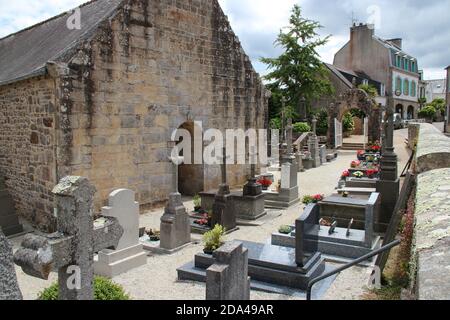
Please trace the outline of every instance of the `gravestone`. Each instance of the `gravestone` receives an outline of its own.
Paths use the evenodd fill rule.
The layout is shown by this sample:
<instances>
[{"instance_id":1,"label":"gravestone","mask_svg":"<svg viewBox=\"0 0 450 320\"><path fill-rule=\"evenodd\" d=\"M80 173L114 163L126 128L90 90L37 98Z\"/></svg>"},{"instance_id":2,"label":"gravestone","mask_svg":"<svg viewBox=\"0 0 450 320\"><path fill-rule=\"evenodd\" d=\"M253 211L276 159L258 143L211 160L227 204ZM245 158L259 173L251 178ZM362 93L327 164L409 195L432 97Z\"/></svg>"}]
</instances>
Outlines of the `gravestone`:
<instances>
[{"instance_id":1,"label":"gravestone","mask_svg":"<svg viewBox=\"0 0 450 320\"><path fill-rule=\"evenodd\" d=\"M160 248L169 252L175 251L191 242L191 229L189 216L183 204L181 195L178 190L178 165L184 161L183 157L172 157L168 160L172 161L174 171L172 185L172 191L169 196L169 200L165 210L164 214L161 218L161 223L160 227L161 231L160 238Z\"/></svg>"},{"instance_id":2,"label":"gravestone","mask_svg":"<svg viewBox=\"0 0 450 320\"><path fill-rule=\"evenodd\" d=\"M227 231L231 231L236 229L236 214L233 209L233 207L228 203L233 200L231 200L231 195L230 188L227 182L227 176L226 163L227 159L226 154L226 148L223 148L223 152L221 169L222 177L222 182L216 195L214 201L211 222L211 226L213 227L218 224L224 227Z\"/></svg>"},{"instance_id":3,"label":"gravestone","mask_svg":"<svg viewBox=\"0 0 450 320\"><path fill-rule=\"evenodd\" d=\"M0 174L0 227L5 235L8 236L14 235L23 232L23 228L19 221L18 217L15 212L14 202L12 198L7 189L4 177Z\"/></svg>"},{"instance_id":4,"label":"gravestone","mask_svg":"<svg viewBox=\"0 0 450 320\"><path fill-rule=\"evenodd\" d=\"M321 207L317 204L311 204L306 207L303 215L307 217L306 227L297 220L296 225L291 227L291 234L286 234L276 233L272 234L272 244L285 247L294 248L297 250L303 250L298 245L298 237L303 238L300 243L303 243L307 251L316 251L320 252L324 255L326 260L337 262L349 262L345 259L356 259L365 255L378 248L381 243L381 238L373 233L373 205L368 205L366 219L367 221L365 230L352 229L353 225L353 219L344 227L339 227L334 223L331 227L325 226L321 226Z\"/></svg>"},{"instance_id":5,"label":"gravestone","mask_svg":"<svg viewBox=\"0 0 450 320\"><path fill-rule=\"evenodd\" d=\"M57 232L53 234L41 235L29 234L25 236L20 247L14 255L14 261L28 275L42 279L47 280L52 269L58 271L58 284L59 300L94 300L93 285L94 269L93 265L94 253L109 248L117 248L123 233L123 229L115 218L105 218L105 223L99 227L94 227L92 212L93 197L95 193L95 188L86 178L70 176L63 178L53 190L55 198L57 217Z\"/></svg>"},{"instance_id":6,"label":"gravestone","mask_svg":"<svg viewBox=\"0 0 450 320\"><path fill-rule=\"evenodd\" d=\"M250 300L250 279L248 276L248 250L244 248L242 243L238 242L229 242L224 245L214 252L213 255L215 262L213 265L206 270L206 300L227 301L237 301Z\"/></svg>"},{"instance_id":7,"label":"gravestone","mask_svg":"<svg viewBox=\"0 0 450 320\"><path fill-rule=\"evenodd\" d=\"M0 229L0 301L9 300L22 300L22 294L19 287L13 261L13 254L12 249L8 240Z\"/></svg>"},{"instance_id":8,"label":"gravestone","mask_svg":"<svg viewBox=\"0 0 450 320\"><path fill-rule=\"evenodd\" d=\"M321 145L323 146L320 146L319 150L321 165L326 164L328 162L327 159L327 149L326 145Z\"/></svg>"},{"instance_id":9,"label":"gravestone","mask_svg":"<svg viewBox=\"0 0 450 320\"><path fill-rule=\"evenodd\" d=\"M387 229L393 214L399 196L400 188L400 180L398 174L398 158L395 152L394 143L394 117L392 107L387 109L385 123L385 140L380 165L381 173L380 180L376 182L377 193L378 191L381 195L381 206L380 223L377 227L377 232L385 232Z\"/></svg>"},{"instance_id":10,"label":"gravestone","mask_svg":"<svg viewBox=\"0 0 450 320\"><path fill-rule=\"evenodd\" d=\"M281 187L279 192L275 192L269 191L263 193L266 195L265 202L265 206L269 208L283 209L288 208L299 203L300 201L299 195L298 176L298 166L296 162L296 157L291 153L284 156L282 165L281 170Z\"/></svg>"},{"instance_id":11,"label":"gravestone","mask_svg":"<svg viewBox=\"0 0 450 320\"><path fill-rule=\"evenodd\" d=\"M316 134L317 120L318 119L313 118L312 125L313 123L313 134L309 136L308 145L312 160L312 164L313 168L317 168L320 167L321 163L320 153L319 144L319 140Z\"/></svg>"},{"instance_id":12,"label":"gravestone","mask_svg":"<svg viewBox=\"0 0 450 320\"><path fill-rule=\"evenodd\" d=\"M295 237L295 248L289 248L263 243L236 240L243 243L243 247L248 249L248 275L251 279L251 287L257 289L261 289L265 291L280 293L280 287L296 289L302 290L306 290L310 281L319 276L325 271L325 265L324 260L321 255L317 250L317 243L319 228L317 224L314 224L314 219L307 214L305 214L297 220L297 225L298 229L303 231ZM206 281L206 270L217 262L214 256L203 253L195 255L193 263L189 263L177 269L179 280Z\"/></svg>"},{"instance_id":13,"label":"gravestone","mask_svg":"<svg viewBox=\"0 0 450 320\"><path fill-rule=\"evenodd\" d=\"M99 252L97 261L94 264L94 270L95 274L109 278L112 278L128 271L146 264L147 258L142 246L139 242L139 205L135 200L135 192L125 189L120 189L111 193L109 197L109 206L102 208L102 217L108 217L115 218L124 230L124 232L115 251L106 249Z\"/></svg>"}]
</instances>

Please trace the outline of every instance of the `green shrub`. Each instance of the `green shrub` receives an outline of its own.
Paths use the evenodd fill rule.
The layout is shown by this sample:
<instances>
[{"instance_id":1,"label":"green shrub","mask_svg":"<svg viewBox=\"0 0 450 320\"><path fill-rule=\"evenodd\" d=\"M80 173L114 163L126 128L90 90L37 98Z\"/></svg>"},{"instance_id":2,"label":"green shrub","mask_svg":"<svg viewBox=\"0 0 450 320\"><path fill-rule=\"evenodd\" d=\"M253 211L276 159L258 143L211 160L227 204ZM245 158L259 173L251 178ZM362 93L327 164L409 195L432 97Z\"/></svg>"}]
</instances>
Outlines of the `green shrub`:
<instances>
[{"instance_id":1,"label":"green shrub","mask_svg":"<svg viewBox=\"0 0 450 320\"><path fill-rule=\"evenodd\" d=\"M429 105L420 110L418 114L419 118L432 119L436 114L436 108L431 105Z\"/></svg>"},{"instance_id":2,"label":"green shrub","mask_svg":"<svg viewBox=\"0 0 450 320\"><path fill-rule=\"evenodd\" d=\"M325 110L321 110L317 115L317 135L322 136L326 136L328 132L329 127L328 116L328 112Z\"/></svg>"},{"instance_id":3,"label":"green shrub","mask_svg":"<svg viewBox=\"0 0 450 320\"><path fill-rule=\"evenodd\" d=\"M113 301L124 300L130 300L130 297L126 294L124 290L121 286L114 283L110 280L105 278L96 276L94 279L94 300L109 300ZM38 300L58 300L58 284L54 283L48 288L41 292L38 297Z\"/></svg>"},{"instance_id":4,"label":"green shrub","mask_svg":"<svg viewBox=\"0 0 450 320\"><path fill-rule=\"evenodd\" d=\"M220 225L216 225L211 231L207 232L203 235L204 249L207 251L212 252L216 250L224 244L223 237L224 236L226 231L224 227Z\"/></svg>"},{"instance_id":5,"label":"green shrub","mask_svg":"<svg viewBox=\"0 0 450 320\"><path fill-rule=\"evenodd\" d=\"M346 132L351 132L355 129L355 125L352 114L350 113L346 113L343 118L343 131Z\"/></svg>"},{"instance_id":6,"label":"green shrub","mask_svg":"<svg viewBox=\"0 0 450 320\"><path fill-rule=\"evenodd\" d=\"M304 133L311 132L311 126L309 124L301 122L300 122L293 124L293 131L297 133Z\"/></svg>"},{"instance_id":7,"label":"green shrub","mask_svg":"<svg viewBox=\"0 0 450 320\"><path fill-rule=\"evenodd\" d=\"M201 207L201 197L199 195L195 195L193 199L194 207L197 208Z\"/></svg>"},{"instance_id":8,"label":"green shrub","mask_svg":"<svg viewBox=\"0 0 450 320\"><path fill-rule=\"evenodd\" d=\"M282 125L281 120L280 118L274 118L270 120L270 129L280 130Z\"/></svg>"}]
</instances>

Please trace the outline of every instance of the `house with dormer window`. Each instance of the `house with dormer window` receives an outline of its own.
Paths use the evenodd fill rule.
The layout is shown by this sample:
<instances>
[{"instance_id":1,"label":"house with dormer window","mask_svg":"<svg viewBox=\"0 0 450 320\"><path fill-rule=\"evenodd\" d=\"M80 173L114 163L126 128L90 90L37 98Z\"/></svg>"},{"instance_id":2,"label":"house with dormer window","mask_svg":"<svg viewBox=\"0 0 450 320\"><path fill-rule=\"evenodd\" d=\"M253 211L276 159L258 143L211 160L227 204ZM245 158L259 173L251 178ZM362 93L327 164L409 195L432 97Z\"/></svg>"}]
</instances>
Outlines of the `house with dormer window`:
<instances>
[{"instance_id":1,"label":"house with dormer window","mask_svg":"<svg viewBox=\"0 0 450 320\"><path fill-rule=\"evenodd\" d=\"M335 55L333 65L338 68L366 74L372 79L381 83L385 84L385 91L387 100L387 104L397 112L401 114L404 119L411 119L416 118L419 108L418 97L419 99L419 86L420 80L419 67L417 59L403 50L402 45L402 39L398 38L385 40L375 35L375 33L373 25L361 24L358 25L354 24L351 28L350 39Z\"/></svg>"}]
</instances>

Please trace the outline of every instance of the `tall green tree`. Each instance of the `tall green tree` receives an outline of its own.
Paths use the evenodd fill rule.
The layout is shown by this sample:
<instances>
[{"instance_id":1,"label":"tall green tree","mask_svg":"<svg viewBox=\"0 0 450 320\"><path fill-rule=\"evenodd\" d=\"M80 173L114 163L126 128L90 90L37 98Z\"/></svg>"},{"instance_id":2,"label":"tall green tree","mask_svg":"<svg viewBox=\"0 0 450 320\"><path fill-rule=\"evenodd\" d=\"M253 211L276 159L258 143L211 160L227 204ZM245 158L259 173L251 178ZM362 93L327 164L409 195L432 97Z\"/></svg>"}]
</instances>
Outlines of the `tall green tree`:
<instances>
[{"instance_id":1,"label":"tall green tree","mask_svg":"<svg viewBox=\"0 0 450 320\"><path fill-rule=\"evenodd\" d=\"M317 30L323 27L317 22L303 18L300 6L295 5L291 14L289 26L281 30L275 43L275 45L283 48L284 52L278 58L261 58L261 61L266 64L270 72L264 78L271 83L267 86L276 96L271 100L271 109L279 109L281 106L279 99L280 95L286 98L286 105L298 110L303 100L306 106L310 106L312 101L325 95L329 95L333 93L333 88L328 78L328 70L320 59L317 50L328 42L329 36L321 39ZM279 112L279 110L271 111L271 116Z\"/></svg>"}]
</instances>

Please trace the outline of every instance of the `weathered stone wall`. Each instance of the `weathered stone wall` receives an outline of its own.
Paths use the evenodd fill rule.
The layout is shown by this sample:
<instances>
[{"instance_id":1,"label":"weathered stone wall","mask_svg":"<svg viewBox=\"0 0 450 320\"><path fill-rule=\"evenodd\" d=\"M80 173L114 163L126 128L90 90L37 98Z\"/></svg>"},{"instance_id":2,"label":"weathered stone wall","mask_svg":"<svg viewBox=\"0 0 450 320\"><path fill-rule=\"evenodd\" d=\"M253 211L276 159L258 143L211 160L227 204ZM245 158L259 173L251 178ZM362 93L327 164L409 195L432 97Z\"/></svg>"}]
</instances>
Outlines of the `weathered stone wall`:
<instances>
[{"instance_id":1,"label":"weathered stone wall","mask_svg":"<svg viewBox=\"0 0 450 320\"><path fill-rule=\"evenodd\" d=\"M419 131L417 144L416 165L416 171L419 173L441 168L450 168L450 139L444 135L434 126L430 124L421 124Z\"/></svg>"},{"instance_id":2,"label":"weathered stone wall","mask_svg":"<svg viewBox=\"0 0 450 320\"><path fill-rule=\"evenodd\" d=\"M56 183L55 162L55 93L53 80L48 77L41 77L15 83L11 85L0 87L0 172L5 175L8 189L14 199L17 211L22 216L33 223L38 224L44 229L53 228L53 208L51 190Z\"/></svg>"},{"instance_id":3,"label":"weathered stone wall","mask_svg":"<svg viewBox=\"0 0 450 320\"><path fill-rule=\"evenodd\" d=\"M450 175L450 161L449 154L445 159L440 152L449 147L450 140L432 126L427 124L421 124L419 130L418 154L416 160L416 167L419 171L417 182L415 213L415 229L411 267L412 282L415 289L417 298L423 300L450 300Z\"/></svg>"},{"instance_id":4,"label":"weathered stone wall","mask_svg":"<svg viewBox=\"0 0 450 320\"><path fill-rule=\"evenodd\" d=\"M446 300L450 299L450 193L450 168L443 168L422 173L418 177L416 199L416 209L415 214L416 222L412 264L415 276L415 282L417 298L423 300Z\"/></svg>"},{"instance_id":5,"label":"weathered stone wall","mask_svg":"<svg viewBox=\"0 0 450 320\"><path fill-rule=\"evenodd\" d=\"M68 113L61 113L61 123L58 159L61 159L60 174L82 175L88 177L97 188L96 207L101 207L112 190L120 187L134 190L141 205L153 204L166 200L169 192L172 173L168 160L167 142L172 131L189 121L203 121L203 128L265 128L267 110L262 84L243 51L217 1L134 0L127 2L112 21L103 24L92 42L85 45L69 63L69 81L61 77L59 84L61 104L68 106ZM204 167L204 189L216 187L220 177L218 167ZM230 166L229 171L230 184L237 184L245 179L246 169ZM70 126L64 127L65 119L70 122ZM68 90L71 95L63 96Z\"/></svg>"}]
</instances>

